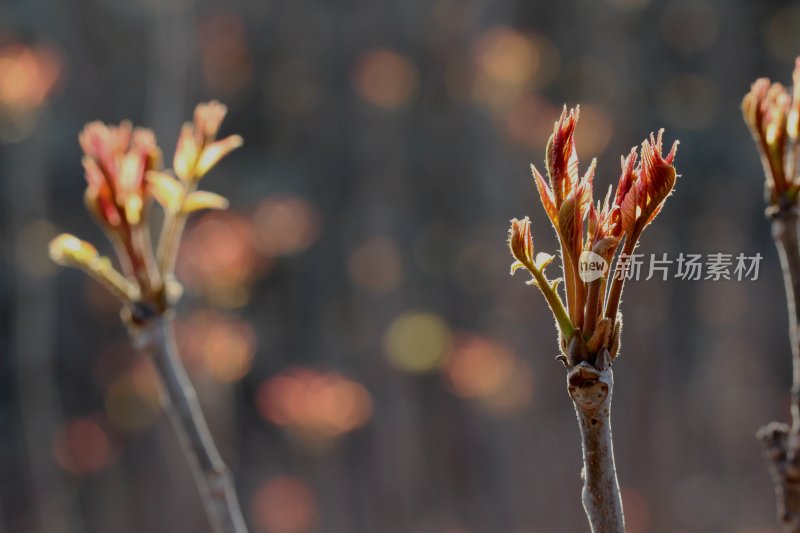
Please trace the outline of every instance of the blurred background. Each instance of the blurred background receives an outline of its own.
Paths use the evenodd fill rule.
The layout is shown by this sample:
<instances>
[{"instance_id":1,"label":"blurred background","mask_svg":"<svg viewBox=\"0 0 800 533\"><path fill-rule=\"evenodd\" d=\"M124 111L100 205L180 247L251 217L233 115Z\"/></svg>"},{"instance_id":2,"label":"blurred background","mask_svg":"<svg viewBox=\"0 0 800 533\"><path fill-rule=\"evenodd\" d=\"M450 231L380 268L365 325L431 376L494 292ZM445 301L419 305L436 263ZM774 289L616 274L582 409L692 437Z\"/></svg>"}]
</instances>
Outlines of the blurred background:
<instances>
[{"instance_id":1,"label":"blurred background","mask_svg":"<svg viewBox=\"0 0 800 533\"><path fill-rule=\"evenodd\" d=\"M638 281L625 290L623 348L615 367L614 435L629 533L775 533L773 489L754 433L763 423L788 419L790 362L784 294L764 209L761 165L739 113L740 99L758 75L788 82L800 44L800 3L732 0L406 0L399 2L280 0L3 0L0 4L0 270L0 530L4 533L207 532L208 526L188 469L160 407L149 362L135 357L110 296L79 272L57 269L46 257L46 243L60 230L74 233L112 252L82 204L84 181L77 135L87 120L131 121L154 129L169 162L179 130L197 102L216 97L230 107L222 134L241 133L246 144L205 178L204 187L230 197L230 211L197 215L189 226L178 268L186 289L177 324L182 352L222 452L234 472L243 507L253 533L546 533L587 531L580 500L578 429L557 352L554 323L540 293L507 273L511 260L505 241L509 218L532 215L536 248L554 252L557 244L532 185L528 163L543 164L544 146L563 103L582 105L576 142L583 166L598 156L597 192L619 176L619 157L652 131L665 126L667 142L680 138L678 189L642 240L642 253L727 253L765 256L757 281Z\"/></svg>"}]
</instances>

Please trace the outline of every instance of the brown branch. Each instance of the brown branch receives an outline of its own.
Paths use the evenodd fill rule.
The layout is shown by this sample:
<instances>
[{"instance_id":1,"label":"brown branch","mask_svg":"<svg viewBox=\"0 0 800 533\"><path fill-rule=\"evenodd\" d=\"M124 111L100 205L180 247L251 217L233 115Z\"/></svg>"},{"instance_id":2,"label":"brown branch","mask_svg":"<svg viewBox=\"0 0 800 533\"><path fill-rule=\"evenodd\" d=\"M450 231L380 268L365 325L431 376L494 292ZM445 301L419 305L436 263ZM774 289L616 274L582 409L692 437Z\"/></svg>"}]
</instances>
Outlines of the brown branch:
<instances>
[{"instance_id":1,"label":"brown branch","mask_svg":"<svg viewBox=\"0 0 800 533\"><path fill-rule=\"evenodd\" d=\"M788 425L777 422L773 422L758 430L757 437L762 443L765 455L768 460L776 497L778 519L785 533L795 533L800 532L800 479L800 471L797 464L797 435L792 433Z\"/></svg>"},{"instance_id":2,"label":"brown branch","mask_svg":"<svg viewBox=\"0 0 800 533\"><path fill-rule=\"evenodd\" d=\"M613 373L610 367L610 354L604 349L598 354L595 366L582 362L572 367L568 375L568 390L576 411L581 435L584 467L582 475L584 483L582 491L582 500L592 533L624 533L625 529L621 497L615 467L610 415L613 387Z\"/></svg>"},{"instance_id":3,"label":"brown branch","mask_svg":"<svg viewBox=\"0 0 800 533\"><path fill-rule=\"evenodd\" d=\"M797 305L800 300L800 246L798 242L798 214L795 208L789 204L767 210L772 220L772 235L779 253L786 293L793 367L791 397L791 426L774 422L759 430L757 436L764 446L765 454L769 462L777 499L778 518L785 533L800 533L800 328Z\"/></svg>"},{"instance_id":4,"label":"brown branch","mask_svg":"<svg viewBox=\"0 0 800 533\"><path fill-rule=\"evenodd\" d=\"M152 359L160 377L165 394L165 407L195 477L206 511L215 533L247 533L247 529L241 512L230 472L220 456L209 431L194 389L180 359L174 337L172 321L168 316L161 315L148 318L140 325L131 327L133 341L137 348Z\"/></svg>"},{"instance_id":5,"label":"brown branch","mask_svg":"<svg viewBox=\"0 0 800 533\"><path fill-rule=\"evenodd\" d=\"M787 299L787 307L789 319L789 334L793 359L792 403L791 407L792 419L792 433L796 434L800 433L800 323L798 323L798 314L797 305L800 301L800 247L798 243L798 214L794 208L783 208L776 213L772 222L772 234L778 249L782 268Z\"/></svg>"}]
</instances>

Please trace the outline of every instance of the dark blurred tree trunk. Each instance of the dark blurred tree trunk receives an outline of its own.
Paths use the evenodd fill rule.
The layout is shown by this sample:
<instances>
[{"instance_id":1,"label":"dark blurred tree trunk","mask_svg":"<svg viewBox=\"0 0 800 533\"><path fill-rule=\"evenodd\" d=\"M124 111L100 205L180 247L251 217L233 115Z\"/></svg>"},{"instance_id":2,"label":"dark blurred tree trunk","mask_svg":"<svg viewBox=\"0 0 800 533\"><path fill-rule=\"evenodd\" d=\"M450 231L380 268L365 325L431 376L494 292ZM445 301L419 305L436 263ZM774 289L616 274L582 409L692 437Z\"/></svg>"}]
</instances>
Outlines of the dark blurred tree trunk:
<instances>
[{"instance_id":1,"label":"dark blurred tree trunk","mask_svg":"<svg viewBox=\"0 0 800 533\"><path fill-rule=\"evenodd\" d=\"M67 533L83 529L76 517L73 492L67 488L63 473L57 469L52 456L53 437L62 419L52 346L53 308L52 287L47 274L30 267L45 258L35 256L34 248L45 249L49 235L39 235L42 243L32 243L27 240L38 235L33 226L46 220L50 217L49 189L45 166L47 160L44 131L47 116L46 111L38 118L39 124L28 138L5 147L6 209L11 234L13 283L11 338L11 351L16 371L16 383L19 400L19 412L32 490L32 504L38 523L32 531Z\"/></svg>"}]
</instances>

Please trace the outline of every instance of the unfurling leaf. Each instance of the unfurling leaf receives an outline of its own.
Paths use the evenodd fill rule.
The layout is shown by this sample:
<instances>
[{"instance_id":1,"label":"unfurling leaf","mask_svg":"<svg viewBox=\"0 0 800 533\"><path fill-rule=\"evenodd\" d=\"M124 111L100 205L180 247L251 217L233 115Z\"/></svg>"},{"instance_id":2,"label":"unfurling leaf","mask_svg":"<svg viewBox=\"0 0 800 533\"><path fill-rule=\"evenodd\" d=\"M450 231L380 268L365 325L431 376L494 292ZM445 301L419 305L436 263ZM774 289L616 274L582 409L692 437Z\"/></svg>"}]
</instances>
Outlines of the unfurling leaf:
<instances>
[{"instance_id":1,"label":"unfurling leaf","mask_svg":"<svg viewBox=\"0 0 800 533\"><path fill-rule=\"evenodd\" d=\"M171 214L176 214L180 211L184 195L184 186L178 181L166 173L153 171L146 174L150 192L156 200L165 210Z\"/></svg>"},{"instance_id":2,"label":"unfurling leaf","mask_svg":"<svg viewBox=\"0 0 800 533\"><path fill-rule=\"evenodd\" d=\"M555 124L554 131L548 142L546 150L546 164L557 208L571 190L573 185L578 182L578 159L574 139L574 132L579 116L580 108L567 110L565 106L559 119Z\"/></svg>"},{"instance_id":3,"label":"unfurling leaf","mask_svg":"<svg viewBox=\"0 0 800 533\"><path fill-rule=\"evenodd\" d=\"M49 245L49 254L51 259L59 265L80 268L88 268L89 264L98 258L98 253L94 246L89 243L78 238L73 235L64 233L59 235L52 240Z\"/></svg>"},{"instance_id":4,"label":"unfurling leaf","mask_svg":"<svg viewBox=\"0 0 800 533\"><path fill-rule=\"evenodd\" d=\"M535 258L534 265L538 270L542 271L554 260L554 256L545 252L539 252Z\"/></svg>"},{"instance_id":5,"label":"unfurling leaf","mask_svg":"<svg viewBox=\"0 0 800 533\"><path fill-rule=\"evenodd\" d=\"M787 138L794 142L797 131L797 118L796 107L797 103L782 84L770 82L768 78L760 78L752 84L751 89L742 101L742 110L745 121L749 127L760 153L767 180L767 189L769 201L775 206L787 196L789 200L793 199L797 189L797 185L793 175L787 173L786 157Z\"/></svg>"},{"instance_id":6,"label":"unfurling leaf","mask_svg":"<svg viewBox=\"0 0 800 533\"><path fill-rule=\"evenodd\" d=\"M139 296L139 289L116 270L108 257L100 256L94 246L70 234L65 233L58 236L49 243L49 254L52 260L62 266L77 268L84 271L101 283L115 296L124 302L135 301Z\"/></svg>"},{"instance_id":7,"label":"unfurling leaf","mask_svg":"<svg viewBox=\"0 0 800 533\"><path fill-rule=\"evenodd\" d=\"M243 144L243 140L241 136L237 135L232 135L224 139L212 143L203 150L197 162L195 169L195 179L199 179L203 176L225 156L229 153Z\"/></svg>"},{"instance_id":8,"label":"unfurling leaf","mask_svg":"<svg viewBox=\"0 0 800 533\"><path fill-rule=\"evenodd\" d=\"M650 134L650 139L642 144L640 156L641 164L640 178L645 188L645 193L638 198L641 211L641 220L637 222L637 232L641 232L647 224L653 220L660 210L665 200L673 190L676 180L676 169L672 166L679 142L674 142L670 151L664 158L662 154L662 145L663 129L658 132L657 138Z\"/></svg>"},{"instance_id":9,"label":"unfurling leaf","mask_svg":"<svg viewBox=\"0 0 800 533\"><path fill-rule=\"evenodd\" d=\"M176 149L173 161L173 168L177 176L184 181L189 181L193 178L195 166L199 155L200 148L196 141L193 127L190 123L186 123L182 128Z\"/></svg>"},{"instance_id":10,"label":"unfurling leaf","mask_svg":"<svg viewBox=\"0 0 800 533\"><path fill-rule=\"evenodd\" d=\"M537 170L534 165L531 165L531 169L538 192L545 211L554 227L557 227L557 218L558 210L554 202L553 193L543 176Z\"/></svg>"},{"instance_id":11,"label":"unfurling leaf","mask_svg":"<svg viewBox=\"0 0 800 533\"><path fill-rule=\"evenodd\" d=\"M638 190L635 184L623 198L620 208L622 227L628 238L631 238L636 228L636 222L639 215L638 198Z\"/></svg>"},{"instance_id":12,"label":"unfurling leaf","mask_svg":"<svg viewBox=\"0 0 800 533\"><path fill-rule=\"evenodd\" d=\"M198 104L195 109L193 118L195 131L199 142L210 142L215 139L221 124L227 113L227 107L223 104L216 100L211 101Z\"/></svg>"},{"instance_id":13,"label":"unfurling leaf","mask_svg":"<svg viewBox=\"0 0 800 533\"><path fill-rule=\"evenodd\" d=\"M582 221L591 205L593 196L593 184L597 161L594 157L581 180L579 186L579 194L578 199L579 215Z\"/></svg>"},{"instance_id":14,"label":"unfurling leaf","mask_svg":"<svg viewBox=\"0 0 800 533\"><path fill-rule=\"evenodd\" d=\"M186 214L203 209L218 209L223 210L227 208L229 204L228 200L224 197L215 193L207 191L194 191L187 197L182 209L182 212Z\"/></svg>"},{"instance_id":15,"label":"unfurling leaf","mask_svg":"<svg viewBox=\"0 0 800 533\"><path fill-rule=\"evenodd\" d=\"M579 224L580 220L576 212L576 202L573 194L566 198L562 204L558 214L558 229L562 239L567 246L566 252L571 255L580 253L576 244L581 237Z\"/></svg>"},{"instance_id":16,"label":"unfurling leaf","mask_svg":"<svg viewBox=\"0 0 800 533\"><path fill-rule=\"evenodd\" d=\"M524 264L523 263L519 261L514 261L516 262L513 262L510 268L510 274L512 275L518 270L522 268L526 268Z\"/></svg>"},{"instance_id":17,"label":"unfurling leaf","mask_svg":"<svg viewBox=\"0 0 800 533\"><path fill-rule=\"evenodd\" d=\"M533 268L534 264L533 252L534 252L531 234L530 221L527 216L521 220L515 219L511 220L511 225L509 229L508 241L509 247L513 257L524 266L528 268ZM512 274L516 269L512 264Z\"/></svg>"}]
</instances>

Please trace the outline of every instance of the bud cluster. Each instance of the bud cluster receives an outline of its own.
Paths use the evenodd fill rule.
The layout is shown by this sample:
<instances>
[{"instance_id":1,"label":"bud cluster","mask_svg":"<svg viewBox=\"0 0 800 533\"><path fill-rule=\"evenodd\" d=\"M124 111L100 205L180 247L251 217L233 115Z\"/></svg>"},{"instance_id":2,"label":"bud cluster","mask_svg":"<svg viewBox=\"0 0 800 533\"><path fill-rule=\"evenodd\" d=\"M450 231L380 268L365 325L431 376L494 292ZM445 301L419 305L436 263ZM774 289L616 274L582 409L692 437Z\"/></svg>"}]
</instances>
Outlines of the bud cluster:
<instances>
[{"instance_id":1,"label":"bud cluster","mask_svg":"<svg viewBox=\"0 0 800 533\"><path fill-rule=\"evenodd\" d=\"M800 184L800 179L797 175L798 145L798 131L800 127L800 56L796 61L793 77L793 89L792 94L781 84L762 77L754 82L742 102L742 113L760 153L766 177L766 197L773 210L795 205Z\"/></svg>"},{"instance_id":2,"label":"bud cluster","mask_svg":"<svg viewBox=\"0 0 800 533\"><path fill-rule=\"evenodd\" d=\"M122 272L116 271L109 258L100 256L94 246L68 234L59 235L50 244L50 257L59 264L82 269L98 280L126 304L147 303L161 311L166 308L171 290L173 261L168 259L175 252L186 215L194 211L207 208L224 209L228 203L224 197L210 192L196 190L198 181L227 154L242 144L242 138L236 134L217 141L217 132L226 113L225 106L215 101L198 105L194 113L194 121L183 126L175 152L172 173L162 170L162 153L151 130L134 127L127 120L115 126L96 122L87 124L79 136L87 184L85 204L114 245ZM147 214L151 198L162 206L166 214L157 255L151 245Z\"/></svg>"},{"instance_id":3,"label":"bud cluster","mask_svg":"<svg viewBox=\"0 0 800 533\"><path fill-rule=\"evenodd\" d=\"M625 277L614 278L609 287L610 272L603 272L587 283L581 276L581 257L597 255L610 265L619 250L628 255L632 253L645 227L657 216L674 187L677 175L673 165L678 143L674 142L669 152L663 156L662 131L644 140L637 154L636 148L621 158L621 173L615 193L610 186L602 202L594 203L593 188L596 160L592 162L584 174L580 175L574 136L579 117L579 108L569 110L565 108L554 128L546 149L547 181L533 165L533 177L545 211L559 238L566 299L565 304L556 290L561 279L550 281L545 277L544 269L553 259L545 253L534 256L529 220L512 220L509 236L509 246L516 261L512 266L512 273L519 268L526 268L533 276L531 283L540 288L556 318L561 336L562 349L571 365L583 360L591 361L604 348L614 357L618 349L621 320L617 313Z\"/></svg>"}]
</instances>

